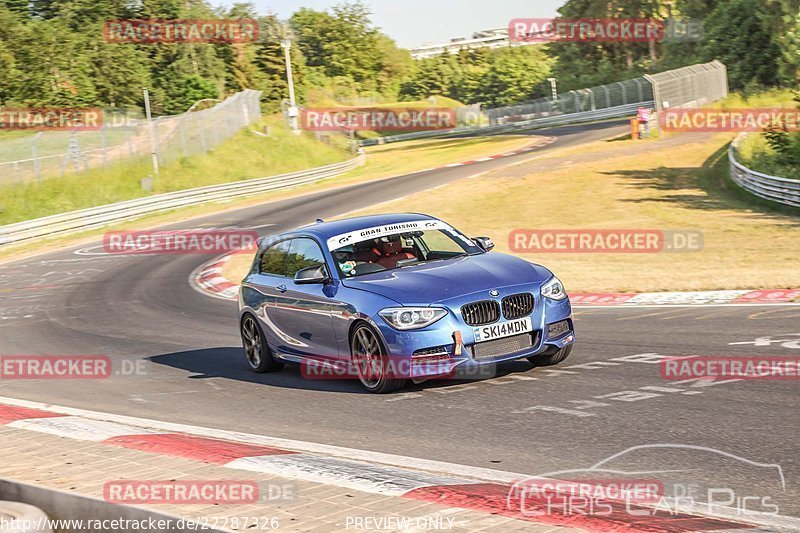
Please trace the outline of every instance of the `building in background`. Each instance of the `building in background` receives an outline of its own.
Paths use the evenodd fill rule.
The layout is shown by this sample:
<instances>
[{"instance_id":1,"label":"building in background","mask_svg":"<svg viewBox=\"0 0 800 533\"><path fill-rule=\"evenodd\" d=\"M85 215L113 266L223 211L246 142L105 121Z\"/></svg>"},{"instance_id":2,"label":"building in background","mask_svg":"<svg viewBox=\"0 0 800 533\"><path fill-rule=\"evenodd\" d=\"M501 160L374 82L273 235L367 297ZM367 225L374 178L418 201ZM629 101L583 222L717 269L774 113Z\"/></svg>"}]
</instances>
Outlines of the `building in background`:
<instances>
[{"instance_id":1,"label":"building in background","mask_svg":"<svg viewBox=\"0 0 800 533\"><path fill-rule=\"evenodd\" d=\"M509 39L507 27L491 29L478 31L473 34L471 38L461 37L451 39L448 43L432 44L425 44L421 46L410 50L411 56L415 59L423 59L439 55L446 52L453 54L457 53L460 49L497 48L511 46L524 46L538 43L519 42L511 43Z\"/></svg>"}]
</instances>

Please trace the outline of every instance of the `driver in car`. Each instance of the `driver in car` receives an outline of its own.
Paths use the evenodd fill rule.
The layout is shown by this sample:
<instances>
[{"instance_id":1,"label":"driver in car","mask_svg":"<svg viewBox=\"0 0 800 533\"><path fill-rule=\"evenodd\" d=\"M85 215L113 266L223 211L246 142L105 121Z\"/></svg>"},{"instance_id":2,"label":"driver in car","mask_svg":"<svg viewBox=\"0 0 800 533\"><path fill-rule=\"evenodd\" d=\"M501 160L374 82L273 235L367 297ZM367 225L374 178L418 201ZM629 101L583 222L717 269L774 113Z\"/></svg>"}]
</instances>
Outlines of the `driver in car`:
<instances>
[{"instance_id":1,"label":"driver in car","mask_svg":"<svg viewBox=\"0 0 800 533\"><path fill-rule=\"evenodd\" d=\"M357 264L353 256L353 253L348 251L338 251L333 254L341 272L346 275L350 275L354 274L354 271Z\"/></svg>"}]
</instances>

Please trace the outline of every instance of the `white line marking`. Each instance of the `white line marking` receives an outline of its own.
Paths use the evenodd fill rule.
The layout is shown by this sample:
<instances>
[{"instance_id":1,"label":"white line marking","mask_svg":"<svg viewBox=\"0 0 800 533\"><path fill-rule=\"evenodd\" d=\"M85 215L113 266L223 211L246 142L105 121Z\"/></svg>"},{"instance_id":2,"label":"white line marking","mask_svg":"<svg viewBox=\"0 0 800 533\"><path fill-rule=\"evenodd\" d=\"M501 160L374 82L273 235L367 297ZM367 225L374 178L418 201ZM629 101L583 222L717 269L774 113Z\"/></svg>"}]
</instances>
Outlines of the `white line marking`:
<instances>
[{"instance_id":1,"label":"white line marking","mask_svg":"<svg viewBox=\"0 0 800 533\"><path fill-rule=\"evenodd\" d=\"M99 442L115 436L143 434L154 434L160 432L134 426L83 418L76 416L65 416L63 417L41 418L18 420L6 425L10 427L29 430L73 439Z\"/></svg>"},{"instance_id":2,"label":"white line marking","mask_svg":"<svg viewBox=\"0 0 800 533\"><path fill-rule=\"evenodd\" d=\"M188 280L191 288L202 295L228 301L231 299L207 288L204 288L204 283L199 282L199 278L207 264L212 262L201 264L201 265L191 273Z\"/></svg>"},{"instance_id":3,"label":"white line marking","mask_svg":"<svg viewBox=\"0 0 800 533\"><path fill-rule=\"evenodd\" d=\"M293 440L228 431L98 412L0 396L0 403L49 411L74 416L79 416L84 419L117 422L106 426L108 432L113 432L112 427L126 424L137 426L134 431L120 434L138 434L166 432L178 432L196 435L257 444L342 458L353 459L423 471L434 472L438 475L453 475L459 477L476 478L470 481L482 480L509 483L515 483L532 476L523 474L437 461ZM797 518L777 515L763 516L736 516L739 521L748 521L762 525L775 525L779 527L797 527L800 523ZM692 513L703 516L711 516L703 506L693 506ZM267 468L262 461L261 466L254 462L246 469ZM290 466L288 461L284 461L282 468L287 472L296 467ZM241 464L237 460L226 464L237 469ZM13 422L7 426L18 427L19 422L31 422L27 420ZM285 456L268 456L276 469L278 462L271 458ZM715 506L720 515L725 511L719 506ZM316 459L320 465L324 464L324 457ZM411 476L407 469L403 475ZM312 458L303 456L306 461ZM388 484L385 490L391 490ZM736 509L728 510L735 513ZM83 425L87 420L81 420Z\"/></svg>"},{"instance_id":4,"label":"white line marking","mask_svg":"<svg viewBox=\"0 0 800 533\"><path fill-rule=\"evenodd\" d=\"M300 454L260 456L240 458L225 464L225 467L271 474L285 477L349 488L365 492L383 494L393 496L401 496L415 489L428 486L462 484L471 482L466 479L441 477L416 471L334 458Z\"/></svg>"},{"instance_id":5,"label":"white line marking","mask_svg":"<svg viewBox=\"0 0 800 533\"><path fill-rule=\"evenodd\" d=\"M229 281L225 277L221 276L214 276L214 277L207 279L202 280L204 284L207 284L212 286Z\"/></svg>"},{"instance_id":6,"label":"white line marking","mask_svg":"<svg viewBox=\"0 0 800 533\"><path fill-rule=\"evenodd\" d=\"M221 439L263 445L271 447L383 464L393 466L470 478L502 482L516 482L521 478L522 474L485 468L384 453L288 439L272 437L212 428L207 428L182 424L93 411L0 396L0 403L8 405L37 409L94 420L106 421L146 428L155 432L176 432Z\"/></svg>"}]
</instances>

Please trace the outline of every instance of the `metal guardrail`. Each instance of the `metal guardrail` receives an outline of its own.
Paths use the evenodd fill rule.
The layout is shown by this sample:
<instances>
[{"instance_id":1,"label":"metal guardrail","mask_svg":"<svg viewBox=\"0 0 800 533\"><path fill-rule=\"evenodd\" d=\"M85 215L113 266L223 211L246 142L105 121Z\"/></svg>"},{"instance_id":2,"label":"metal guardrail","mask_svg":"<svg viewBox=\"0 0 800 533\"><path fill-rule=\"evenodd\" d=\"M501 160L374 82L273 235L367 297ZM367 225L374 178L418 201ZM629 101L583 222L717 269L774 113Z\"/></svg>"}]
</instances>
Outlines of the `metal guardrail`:
<instances>
[{"instance_id":1,"label":"metal guardrail","mask_svg":"<svg viewBox=\"0 0 800 533\"><path fill-rule=\"evenodd\" d=\"M747 133L741 133L731 144L728 151L731 177L735 183L752 194L766 200L796 207L800 207L800 180L791 179L773 176L752 170L740 163L736 158L739 143L746 137Z\"/></svg>"},{"instance_id":2,"label":"metal guardrail","mask_svg":"<svg viewBox=\"0 0 800 533\"><path fill-rule=\"evenodd\" d=\"M494 126L463 128L431 131L415 132L363 140L359 142L359 146L371 146L418 139L441 137L461 137L493 135L517 131L590 122L633 115L639 107L653 108L653 101L635 103L590 111L566 114L527 120L516 121Z\"/></svg>"},{"instance_id":3,"label":"metal guardrail","mask_svg":"<svg viewBox=\"0 0 800 533\"><path fill-rule=\"evenodd\" d=\"M218 185L196 188L170 193L159 194L137 199L45 217L0 227L0 246L27 241L31 239L62 234L78 232L158 212L215 201L225 200L275 190L284 189L336 176L362 165L366 159L365 153L361 153L356 157L347 161L303 171Z\"/></svg>"}]
</instances>

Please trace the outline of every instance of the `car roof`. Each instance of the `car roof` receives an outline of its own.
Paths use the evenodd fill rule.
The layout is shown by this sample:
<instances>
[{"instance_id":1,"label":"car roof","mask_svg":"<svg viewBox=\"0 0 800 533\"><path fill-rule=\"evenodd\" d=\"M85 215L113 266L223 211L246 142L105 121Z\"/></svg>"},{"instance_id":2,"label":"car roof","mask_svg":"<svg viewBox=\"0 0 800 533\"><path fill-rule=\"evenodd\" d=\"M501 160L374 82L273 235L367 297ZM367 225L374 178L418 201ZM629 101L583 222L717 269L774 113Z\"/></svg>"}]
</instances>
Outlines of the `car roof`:
<instances>
[{"instance_id":1,"label":"car roof","mask_svg":"<svg viewBox=\"0 0 800 533\"><path fill-rule=\"evenodd\" d=\"M434 217L428 215L416 213L400 213L398 214L387 214L363 216L326 222L319 222L296 230L290 233L306 233L315 235L324 242L327 239L341 234L372 227L413 221L426 220L439 220Z\"/></svg>"}]
</instances>

